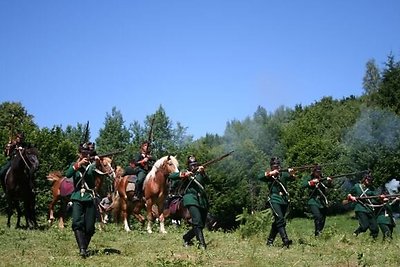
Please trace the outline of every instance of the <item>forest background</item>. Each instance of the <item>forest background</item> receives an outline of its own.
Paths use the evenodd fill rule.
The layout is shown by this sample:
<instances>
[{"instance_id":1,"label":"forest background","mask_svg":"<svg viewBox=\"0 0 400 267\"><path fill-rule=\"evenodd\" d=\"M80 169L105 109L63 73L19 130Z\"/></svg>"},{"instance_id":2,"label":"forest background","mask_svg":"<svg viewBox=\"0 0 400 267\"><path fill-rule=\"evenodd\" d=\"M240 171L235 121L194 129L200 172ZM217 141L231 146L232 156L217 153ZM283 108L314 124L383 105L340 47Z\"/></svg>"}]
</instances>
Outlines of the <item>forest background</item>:
<instances>
[{"instance_id":1,"label":"forest background","mask_svg":"<svg viewBox=\"0 0 400 267\"><path fill-rule=\"evenodd\" d=\"M123 153L114 156L114 164L122 166L126 166L131 158L138 152L139 144L148 138L152 118L155 118L153 128L151 148L152 154L158 158L169 154L177 156L181 164L180 169L186 168L186 158L193 153L201 164L231 151L235 151L232 155L208 167L207 171L213 182L207 187L209 195L212 213L222 229L235 229L239 224L238 216L264 210L268 193L266 185L258 182L256 178L260 173L268 169L270 157L277 156L282 159L282 167L295 167L322 163L324 176L371 170L374 178L374 185L378 188L393 179L397 179L400 166L400 64L391 53L382 67L378 66L373 59L367 62L363 83L364 93L361 97L350 96L340 99L325 97L308 106L298 105L292 108L282 106L270 114L260 105L253 114L242 121L234 120L227 122L223 136L210 134L195 140L184 125L172 122L161 104L154 114L149 114L143 124L137 121L126 122L117 107L113 107L110 113L106 114L103 127L95 140L98 154L124 149ZM19 131L24 131L27 140L39 149L40 155L40 166L35 178L37 197L37 211L40 216L47 216L48 206L51 199L50 184L46 179L47 173L57 170L64 171L77 157L78 144L82 142L87 122L83 121L74 126L69 125L64 129L57 124L50 128L39 128L34 121L34 115L30 114L19 102L2 102L0 106L0 143L5 144ZM328 214L340 214L352 207L341 205L348 189L361 178L360 174L345 176L335 179L335 185L329 194L331 202ZM306 201L308 197L299 182L290 185L289 191L291 195L290 216L301 217L307 215ZM0 207L6 207L5 198L0 198ZM311 170L307 169L297 175L308 174ZM0 161L2 165L6 159L1 154Z\"/></svg>"}]
</instances>

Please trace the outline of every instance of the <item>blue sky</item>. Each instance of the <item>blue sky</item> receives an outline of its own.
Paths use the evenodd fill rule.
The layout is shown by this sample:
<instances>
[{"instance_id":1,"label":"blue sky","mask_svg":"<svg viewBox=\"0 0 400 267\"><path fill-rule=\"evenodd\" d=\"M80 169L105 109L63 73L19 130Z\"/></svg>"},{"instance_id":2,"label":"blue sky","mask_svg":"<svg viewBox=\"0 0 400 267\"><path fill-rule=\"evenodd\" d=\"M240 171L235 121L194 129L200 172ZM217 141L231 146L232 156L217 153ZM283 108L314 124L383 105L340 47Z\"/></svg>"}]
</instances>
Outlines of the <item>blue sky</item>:
<instances>
[{"instance_id":1,"label":"blue sky","mask_svg":"<svg viewBox=\"0 0 400 267\"><path fill-rule=\"evenodd\" d=\"M187 132L197 138L209 133L223 135L227 121L242 120L254 113L259 105L272 112L282 105L293 108L296 104L309 105L327 95L337 99L352 95L359 96L363 93L362 82L366 62L373 58L381 68L391 51L399 61L400 47L400 0L342 0L329 1L313 0L293 1L235 0L107 1L96 0L43 1L1 0L0 6L0 101L20 101L40 127L64 126L90 121L92 137L96 137L107 115L115 106L122 114L127 126L135 120L142 123L147 115L152 115L161 104L171 120L189 128Z\"/></svg>"}]
</instances>

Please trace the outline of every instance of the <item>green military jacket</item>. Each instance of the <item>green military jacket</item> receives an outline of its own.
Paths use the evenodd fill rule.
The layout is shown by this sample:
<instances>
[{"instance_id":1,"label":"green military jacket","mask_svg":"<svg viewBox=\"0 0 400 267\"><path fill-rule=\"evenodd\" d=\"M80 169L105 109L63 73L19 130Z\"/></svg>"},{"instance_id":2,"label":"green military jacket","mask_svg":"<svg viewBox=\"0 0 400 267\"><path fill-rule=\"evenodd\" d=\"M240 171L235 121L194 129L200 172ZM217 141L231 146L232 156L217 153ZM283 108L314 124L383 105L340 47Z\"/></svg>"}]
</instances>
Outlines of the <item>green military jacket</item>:
<instances>
[{"instance_id":1,"label":"green military jacket","mask_svg":"<svg viewBox=\"0 0 400 267\"><path fill-rule=\"evenodd\" d=\"M185 207L192 205L205 209L208 209L209 206L208 199L204 186L209 183L209 178L206 174L202 174L198 172L192 177L189 177L185 180L183 182L182 188L184 188L183 197L183 203ZM170 173L169 179L173 181L180 180L180 172Z\"/></svg>"},{"instance_id":2,"label":"green military jacket","mask_svg":"<svg viewBox=\"0 0 400 267\"><path fill-rule=\"evenodd\" d=\"M145 157L145 155L141 153L137 153L134 159L135 163L136 161L137 166L137 172L143 171L147 173L149 171L150 171L156 160L157 159L155 159L151 157L145 165L139 164L137 162L142 161Z\"/></svg>"},{"instance_id":3,"label":"green military jacket","mask_svg":"<svg viewBox=\"0 0 400 267\"><path fill-rule=\"evenodd\" d=\"M70 165L65 174L65 176L69 178L73 178L74 185L75 189L71 196L71 200L86 201L93 201L94 197L95 180L96 175L98 175L95 170L96 170L96 164L94 163L89 164L87 167L81 166L79 169L75 170L73 166L74 166L75 162ZM86 183L87 187L83 184Z\"/></svg>"},{"instance_id":4,"label":"green military jacket","mask_svg":"<svg viewBox=\"0 0 400 267\"><path fill-rule=\"evenodd\" d=\"M375 196L376 194L375 190L374 190L370 187L366 187L364 184L360 183L356 183L352 188L349 193L353 196L357 197L370 196ZM355 208L354 210L356 211L368 213L373 213L374 211L373 207L369 205L373 205L372 200L360 200L356 202Z\"/></svg>"},{"instance_id":5,"label":"green military jacket","mask_svg":"<svg viewBox=\"0 0 400 267\"><path fill-rule=\"evenodd\" d=\"M332 187L332 182L328 182L325 184L320 181L319 183L313 186L311 186L308 182L315 178L314 177L311 173L311 175L307 175L303 177L302 183L302 187L305 188L309 189L309 198L307 204L310 205L317 206L318 208L322 208L327 207L328 203L327 194L328 188Z\"/></svg>"},{"instance_id":6,"label":"green military jacket","mask_svg":"<svg viewBox=\"0 0 400 267\"><path fill-rule=\"evenodd\" d=\"M276 179L270 176L265 176L265 171L264 171L256 178L259 180L268 184L270 194L269 195L269 202L273 203L282 204L288 204L289 200L289 195L287 189L287 183L294 180L295 177L291 175L287 172L281 172L280 175Z\"/></svg>"}]
</instances>

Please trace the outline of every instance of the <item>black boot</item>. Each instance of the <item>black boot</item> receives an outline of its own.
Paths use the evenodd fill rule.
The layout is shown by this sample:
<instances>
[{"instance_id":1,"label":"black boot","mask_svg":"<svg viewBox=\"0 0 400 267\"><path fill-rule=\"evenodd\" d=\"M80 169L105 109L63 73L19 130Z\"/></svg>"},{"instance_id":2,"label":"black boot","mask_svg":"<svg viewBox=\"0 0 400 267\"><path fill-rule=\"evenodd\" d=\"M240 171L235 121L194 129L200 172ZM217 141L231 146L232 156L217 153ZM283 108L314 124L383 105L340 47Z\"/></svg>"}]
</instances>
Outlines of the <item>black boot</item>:
<instances>
[{"instance_id":1,"label":"black boot","mask_svg":"<svg viewBox=\"0 0 400 267\"><path fill-rule=\"evenodd\" d=\"M278 232L276 228L274 227L272 227L266 243L267 246L272 246Z\"/></svg>"},{"instance_id":2,"label":"black boot","mask_svg":"<svg viewBox=\"0 0 400 267\"><path fill-rule=\"evenodd\" d=\"M142 185L140 184L135 184L135 187L134 198L139 200L143 198L143 192Z\"/></svg>"},{"instance_id":3,"label":"black boot","mask_svg":"<svg viewBox=\"0 0 400 267\"><path fill-rule=\"evenodd\" d=\"M77 243L80 251L80 255L82 258L86 258L88 256L87 249L87 243L88 245L85 234L83 232L79 230L75 230L74 232Z\"/></svg>"},{"instance_id":4,"label":"black boot","mask_svg":"<svg viewBox=\"0 0 400 267\"><path fill-rule=\"evenodd\" d=\"M195 233L198 241L199 241L199 244L198 248L205 250L206 248L206 244L203 233L202 228L198 227L193 228L195 229Z\"/></svg>"},{"instance_id":5,"label":"black boot","mask_svg":"<svg viewBox=\"0 0 400 267\"><path fill-rule=\"evenodd\" d=\"M86 248L90 247L89 246L90 240L91 242L92 235L85 235L86 237Z\"/></svg>"},{"instance_id":6,"label":"black boot","mask_svg":"<svg viewBox=\"0 0 400 267\"><path fill-rule=\"evenodd\" d=\"M183 242L184 240L183 246L185 247L189 247L187 246L193 245L192 238L196 235L195 230L193 227L192 229L191 229L184 235L183 236Z\"/></svg>"},{"instance_id":7,"label":"black boot","mask_svg":"<svg viewBox=\"0 0 400 267\"><path fill-rule=\"evenodd\" d=\"M278 229L278 231L282 239L283 245L284 246L288 248L292 244L292 240L289 239L287 235L286 230L284 227L282 227Z\"/></svg>"}]
</instances>

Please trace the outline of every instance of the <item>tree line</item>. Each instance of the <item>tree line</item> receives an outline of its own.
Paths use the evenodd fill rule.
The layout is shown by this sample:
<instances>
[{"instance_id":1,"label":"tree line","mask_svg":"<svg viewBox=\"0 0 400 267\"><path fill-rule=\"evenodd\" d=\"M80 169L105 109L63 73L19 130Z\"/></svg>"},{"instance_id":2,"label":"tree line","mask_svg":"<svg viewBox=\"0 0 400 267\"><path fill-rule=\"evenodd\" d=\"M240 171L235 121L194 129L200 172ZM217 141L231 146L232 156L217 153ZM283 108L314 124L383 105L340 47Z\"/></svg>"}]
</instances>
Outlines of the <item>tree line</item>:
<instances>
[{"instance_id":1,"label":"tree line","mask_svg":"<svg viewBox=\"0 0 400 267\"><path fill-rule=\"evenodd\" d=\"M325 97L308 106L296 105L293 109L282 106L270 113L263 107L259 106L253 115L241 120L228 121L223 135L209 134L196 140L187 131L187 127L170 119L161 104L155 113L147 116L143 123L136 121L130 122L128 128L120 111L115 106L105 117L104 125L95 141L98 153L104 153L121 149L125 149L123 153L116 155L113 159L116 165L127 166L129 161L138 150L140 143L148 138L152 118L155 118L152 133L152 154L157 158L170 154L177 156L181 164L180 168L185 168L187 155L195 154L200 164L234 150L232 155L208 167L207 172L213 182L207 187L211 205L211 213L218 219L220 227L228 230L238 226L237 216L246 212L260 211L265 209L268 195L268 187L256 181L257 175L268 168L270 157L275 156L281 157L283 167L293 167L320 163L325 176L368 170L372 171L375 186L379 187L392 179L397 178L400 165L400 64L391 53L383 66L379 67L374 60L367 61L363 84L364 92L360 97L350 96L339 99ZM73 126L69 125L64 129L59 125L41 128L35 124L34 117L18 102L2 102L0 106L0 142L4 145L8 142L10 137L18 131L25 132L27 141L35 145L40 153L40 166L35 179L37 195L37 212L44 217L48 211L48 204L51 199L50 184L45 178L49 172L57 170L64 171L77 157L77 148L84 134L86 122L80 122ZM336 179L335 185L328 195L331 202L330 214L342 213L349 208L340 203L350 186L360 179L360 174ZM306 206L307 197L299 182L290 184L290 215L295 216L303 216L307 213ZM306 170L298 173L299 179L311 170ZM1 207L5 207L5 198L0 198ZM1 154L0 162L4 163L5 157Z\"/></svg>"}]
</instances>

